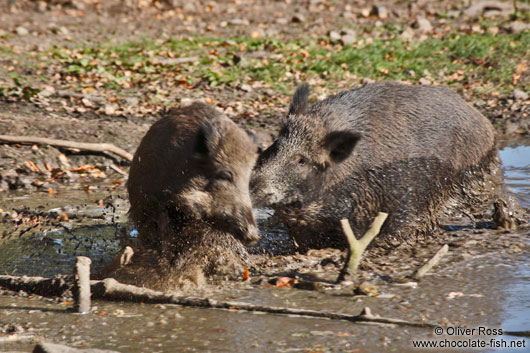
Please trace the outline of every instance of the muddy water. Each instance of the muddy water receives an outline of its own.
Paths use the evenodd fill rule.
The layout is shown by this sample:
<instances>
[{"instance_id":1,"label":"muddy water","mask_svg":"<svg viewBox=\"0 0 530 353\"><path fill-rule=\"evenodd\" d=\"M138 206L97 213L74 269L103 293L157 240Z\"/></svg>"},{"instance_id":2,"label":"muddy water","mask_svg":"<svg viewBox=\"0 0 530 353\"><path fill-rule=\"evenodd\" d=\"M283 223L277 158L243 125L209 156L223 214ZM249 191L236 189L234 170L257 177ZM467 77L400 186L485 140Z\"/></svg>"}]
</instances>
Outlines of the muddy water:
<instances>
[{"instance_id":1,"label":"muddy water","mask_svg":"<svg viewBox=\"0 0 530 353\"><path fill-rule=\"evenodd\" d=\"M110 349L122 352L341 352L392 352L423 351L412 347L416 343L429 341L444 344L462 345L471 340L501 347L487 350L503 352L530 352L530 340L507 335L454 336L447 330L437 336L433 330L389 325L381 326L355 324L347 322L274 315L187 308L172 306L103 302L96 302L90 315L71 314L67 310L72 306L36 297L0 296L0 351L30 352L35 341L42 339L73 346ZM529 238L523 231L500 235L506 245L504 250L471 255L463 249L456 248L416 287L395 285L383 279L377 282L380 292L378 297L354 296L344 292L289 289L243 283L232 284L209 296L217 299L242 301L251 303L358 314L363 307L369 306L374 314L414 321L426 321L450 327L497 328L513 331L530 331L530 283ZM128 206L118 194L109 200L107 191L88 195L81 192L63 192L59 198L14 196L1 200L0 208L28 206L32 209L43 205L47 210L67 204L72 211L82 212L93 217L91 224L74 219L36 231L27 232L0 246L0 274L21 274L49 276L59 273L70 273L75 255L88 255L94 260L95 267L102 266L119 246L115 234L130 234L132 230L121 222ZM530 208L530 142L507 145L501 152L508 191L524 206ZM274 252L281 253L290 247L285 234L276 229L267 229L268 237L260 246L264 248L277 247ZM11 324L19 326L16 337L7 333ZM105 199L106 208L87 200ZM504 348L512 341L527 348ZM260 219L265 223L270 215L265 211L260 211ZM458 348L453 351L477 351L473 349ZM480 241L480 233L469 241Z\"/></svg>"},{"instance_id":2,"label":"muddy water","mask_svg":"<svg viewBox=\"0 0 530 353\"><path fill-rule=\"evenodd\" d=\"M509 145L500 150L500 154L503 164L503 169L505 181L509 192L516 198L518 199L519 203L525 207L530 207L530 140L523 141L525 142Z\"/></svg>"}]
</instances>

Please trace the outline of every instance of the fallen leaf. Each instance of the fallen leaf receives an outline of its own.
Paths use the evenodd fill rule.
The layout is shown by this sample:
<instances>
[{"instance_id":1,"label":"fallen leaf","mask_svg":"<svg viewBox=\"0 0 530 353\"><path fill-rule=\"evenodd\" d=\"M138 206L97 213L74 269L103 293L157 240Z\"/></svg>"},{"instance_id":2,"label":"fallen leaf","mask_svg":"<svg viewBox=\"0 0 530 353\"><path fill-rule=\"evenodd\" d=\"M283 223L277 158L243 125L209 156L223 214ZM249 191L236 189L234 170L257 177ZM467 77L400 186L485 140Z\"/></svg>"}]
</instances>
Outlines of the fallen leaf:
<instances>
[{"instance_id":1,"label":"fallen leaf","mask_svg":"<svg viewBox=\"0 0 530 353\"><path fill-rule=\"evenodd\" d=\"M284 288L282 287L290 288L294 287L294 285L298 282L296 279L288 277L278 277L275 284L277 288Z\"/></svg>"},{"instance_id":2,"label":"fallen leaf","mask_svg":"<svg viewBox=\"0 0 530 353\"><path fill-rule=\"evenodd\" d=\"M517 65L516 70L515 68L516 73L523 73L527 71L528 70L528 66L524 63L521 63Z\"/></svg>"},{"instance_id":3,"label":"fallen leaf","mask_svg":"<svg viewBox=\"0 0 530 353\"><path fill-rule=\"evenodd\" d=\"M248 268L245 268L243 274L243 281L245 281L249 279L249 272Z\"/></svg>"},{"instance_id":4,"label":"fallen leaf","mask_svg":"<svg viewBox=\"0 0 530 353\"><path fill-rule=\"evenodd\" d=\"M60 168L55 168L51 170L51 179L59 179L66 175L65 171Z\"/></svg>"},{"instance_id":5,"label":"fallen leaf","mask_svg":"<svg viewBox=\"0 0 530 353\"><path fill-rule=\"evenodd\" d=\"M460 292L450 292L447 297L449 299L455 299L453 298L464 296L464 293Z\"/></svg>"},{"instance_id":6,"label":"fallen leaf","mask_svg":"<svg viewBox=\"0 0 530 353\"><path fill-rule=\"evenodd\" d=\"M27 168L35 172L41 172L41 170L34 162L30 161L26 161L25 164Z\"/></svg>"},{"instance_id":7,"label":"fallen leaf","mask_svg":"<svg viewBox=\"0 0 530 353\"><path fill-rule=\"evenodd\" d=\"M68 221L69 219L68 215L66 213L62 213L57 217L57 221Z\"/></svg>"},{"instance_id":8,"label":"fallen leaf","mask_svg":"<svg viewBox=\"0 0 530 353\"><path fill-rule=\"evenodd\" d=\"M73 168L68 171L72 172L87 172L94 168L94 166L90 165L85 165L75 168Z\"/></svg>"},{"instance_id":9,"label":"fallen leaf","mask_svg":"<svg viewBox=\"0 0 530 353\"><path fill-rule=\"evenodd\" d=\"M516 85L519 80L521 76L521 74L515 73L513 75L513 82L512 80L513 85Z\"/></svg>"}]
</instances>

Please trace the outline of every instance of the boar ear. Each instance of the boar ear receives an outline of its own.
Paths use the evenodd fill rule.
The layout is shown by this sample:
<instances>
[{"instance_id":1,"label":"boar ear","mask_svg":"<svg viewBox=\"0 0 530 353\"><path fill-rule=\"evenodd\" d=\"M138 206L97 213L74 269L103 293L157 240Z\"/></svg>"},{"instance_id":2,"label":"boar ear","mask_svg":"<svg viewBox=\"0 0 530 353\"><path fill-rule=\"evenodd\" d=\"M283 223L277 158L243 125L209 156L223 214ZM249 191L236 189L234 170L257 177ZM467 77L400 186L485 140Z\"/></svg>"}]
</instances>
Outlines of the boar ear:
<instances>
[{"instance_id":1,"label":"boar ear","mask_svg":"<svg viewBox=\"0 0 530 353\"><path fill-rule=\"evenodd\" d=\"M198 156L202 157L209 156L212 152L216 150L219 143L221 137L219 132L215 126L209 121L205 119L201 124L196 135L195 152Z\"/></svg>"},{"instance_id":2,"label":"boar ear","mask_svg":"<svg viewBox=\"0 0 530 353\"><path fill-rule=\"evenodd\" d=\"M335 163L339 163L343 161L349 157L360 138L358 134L353 133L349 131L335 131L329 133L325 138L324 144L326 149L329 155L330 160Z\"/></svg>"},{"instance_id":3,"label":"boar ear","mask_svg":"<svg viewBox=\"0 0 530 353\"><path fill-rule=\"evenodd\" d=\"M309 87L307 84L301 84L297 89L294 94L292 102L289 109L288 115L297 115L305 113L308 105Z\"/></svg>"}]
</instances>

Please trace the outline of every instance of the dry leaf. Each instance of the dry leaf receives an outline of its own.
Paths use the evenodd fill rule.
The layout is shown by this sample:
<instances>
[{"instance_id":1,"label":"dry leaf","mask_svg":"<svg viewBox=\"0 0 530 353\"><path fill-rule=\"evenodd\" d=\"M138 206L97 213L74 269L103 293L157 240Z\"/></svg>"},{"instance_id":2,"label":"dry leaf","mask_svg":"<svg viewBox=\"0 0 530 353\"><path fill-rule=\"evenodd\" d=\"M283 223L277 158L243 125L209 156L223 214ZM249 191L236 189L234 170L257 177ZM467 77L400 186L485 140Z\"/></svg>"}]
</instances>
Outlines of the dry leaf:
<instances>
[{"instance_id":1,"label":"dry leaf","mask_svg":"<svg viewBox=\"0 0 530 353\"><path fill-rule=\"evenodd\" d=\"M297 282L297 280L293 278L287 277L278 277L275 284L278 288L286 287L287 288L292 288Z\"/></svg>"},{"instance_id":2,"label":"dry leaf","mask_svg":"<svg viewBox=\"0 0 530 353\"><path fill-rule=\"evenodd\" d=\"M61 213L57 218L56 220L59 221L68 221L69 219L68 215L65 213Z\"/></svg>"},{"instance_id":3,"label":"dry leaf","mask_svg":"<svg viewBox=\"0 0 530 353\"><path fill-rule=\"evenodd\" d=\"M311 56L310 55L309 52L303 49L301 49L300 52L303 56L307 58Z\"/></svg>"},{"instance_id":4,"label":"dry leaf","mask_svg":"<svg viewBox=\"0 0 530 353\"><path fill-rule=\"evenodd\" d=\"M27 168L35 172L41 172L41 169L37 166L36 166L34 162L30 161L26 161L25 164Z\"/></svg>"},{"instance_id":5,"label":"dry leaf","mask_svg":"<svg viewBox=\"0 0 530 353\"><path fill-rule=\"evenodd\" d=\"M463 296L465 295L461 292L450 292L447 297L447 299L454 299L454 298Z\"/></svg>"},{"instance_id":6,"label":"dry leaf","mask_svg":"<svg viewBox=\"0 0 530 353\"><path fill-rule=\"evenodd\" d=\"M526 72L528 70L528 66L524 63L519 63L521 64L518 64L515 70L517 74L518 73L520 74Z\"/></svg>"},{"instance_id":7,"label":"dry leaf","mask_svg":"<svg viewBox=\"0 0 530 353\"><path fill-rule=\"evenodd\" d=\"M245 267L243 274L243 281L245 281L249 279L249 272L248 268Z\"/></svg>"},{"instance_id":8,"label":"dry leaf","mask_svg":"<svg viewBox=\"0 0 530 353\"><path fill-rule=\"evenodd\" d=\"M85 165L74 168L73 168L68 171L72 172L87 172L94 168L94 166L90 165Z\"/></svg>"}]
</instances>

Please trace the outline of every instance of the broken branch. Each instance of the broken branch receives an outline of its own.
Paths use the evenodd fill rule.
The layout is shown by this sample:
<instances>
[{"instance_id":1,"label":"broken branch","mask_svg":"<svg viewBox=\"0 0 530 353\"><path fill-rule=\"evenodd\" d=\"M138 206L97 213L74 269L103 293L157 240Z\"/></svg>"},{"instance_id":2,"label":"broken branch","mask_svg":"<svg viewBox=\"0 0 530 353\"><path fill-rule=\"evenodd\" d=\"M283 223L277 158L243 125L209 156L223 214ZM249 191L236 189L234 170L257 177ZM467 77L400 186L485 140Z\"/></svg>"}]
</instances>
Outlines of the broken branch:
<instances>
[{"instance_id":1,"label":"broken branch","mask_svg":"<svg viewBox=\"0 0 530 353\"><path fill-rule=\"evenodd\" d=\"M342 219L341 224L344 234L348 242L349 246L344 266L337 279L337 283L343 282L347 275L354 276L356 273L362 256L365 250L371 242L379 233L382 226L388 215L387 213L379 212L370 227L360 239L357 239L354 234L347 219Z\"/></svg>"},{"instance_id":2,"label":"broken branch","mask_svg":"<svg viewBox=\"0 0 530 353\"><path fill-rule=\"evenodd\" d=\"M74 308L78 313L90 313L91 299L90 272L90 268L91 262L90 258L82 256L78 256L76 260L74 271L74 279L75 279L73 292L74 298L75 303Z\"/></svg>"},{"instance_id":3,"label":"broken branch","mask_svg":"<svg viewBox=\"0 0 530 353\"><path fill-rule=\"evenodd\" d=\"M441 247L433 257L425 264L418 269L411 277L412 278L417 280L421 279L424 275L436 265L437 265L443 256L447 254L448 250L448 245L446 244Z\"/></svg>"},{"instance_id":4,"label":"broken branch","mask_svg":"<svg viewBox=\"0 0 530 353\"><path fill-rule=\"evenodd\" d=\"M282 307L267 306L231 301L220 301L208 298L178 296L174 294L165 293L141 287L120 283L111 277L101 281L90 281L91 285L92 298L108 300L164 304L175 304L189 307L245 311L250 312L261 312L274 314L293 315L324 319L341 320L357 323L391 324L425 328L439 326L431 323L418 322L375 316L366 308L358 315ZM13 290L21 290L30 291L40 295L63 295L55 288L51 288L46 285L35 286L35 282L50 283L51 279L35 277L0 276L0 286ZM23 284L28 283L29 287Z\"/></svg>"},{"instance_id":5,"label":"broken branch","mask_svg":"<svg viewBox=\"0 0 530 353\"><path fill-rule=\"evenodd\" d=\"M115 154L129 161L132 161L133 155L122 149L111 144L105 143L86 143L64 140L46 138L31 136L18 136L0 135L0 142L9 143L42 144L60 147L92 151L95 152L107 152Z\"/></svg>"}]
</instances>

